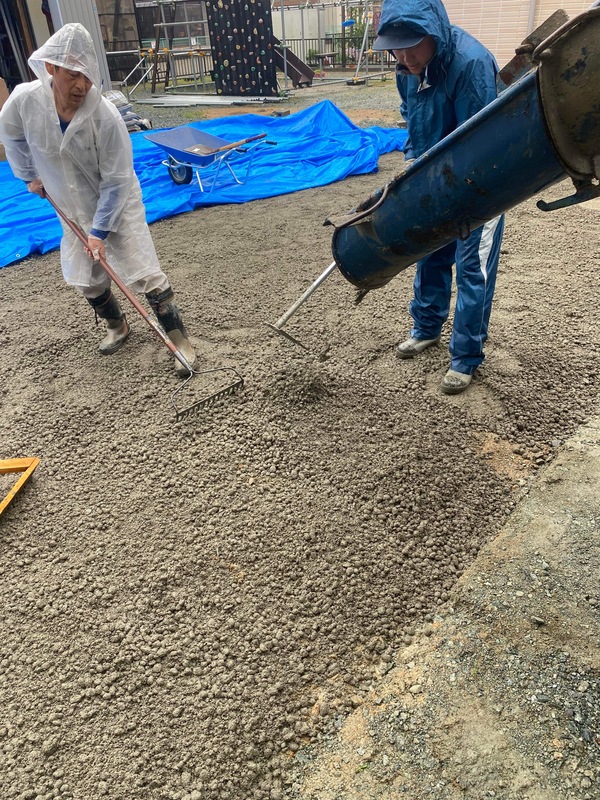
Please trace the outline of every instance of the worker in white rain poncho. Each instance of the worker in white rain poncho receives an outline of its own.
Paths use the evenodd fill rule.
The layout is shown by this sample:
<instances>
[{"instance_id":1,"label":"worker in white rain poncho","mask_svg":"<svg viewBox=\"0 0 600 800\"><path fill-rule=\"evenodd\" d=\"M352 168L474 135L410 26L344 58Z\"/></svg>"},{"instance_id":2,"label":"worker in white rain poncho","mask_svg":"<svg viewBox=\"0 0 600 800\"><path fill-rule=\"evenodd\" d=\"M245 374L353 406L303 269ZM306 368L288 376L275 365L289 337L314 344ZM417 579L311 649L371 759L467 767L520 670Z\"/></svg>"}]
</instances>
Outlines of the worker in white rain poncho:
<instances>
[{"instance_id":1,"label":"worker in white rain poncho","mask_svg":"<svg viewBox=\"0 0 600 800\"><path fill-rule=\"evenodd\" d=\"M16 86L0 113L0 139L5 146L7 158L15 176L25 181L29 190L44 197L46 191L66 215L79 225L88 236L87 248L64 223L61 245L61 264L65 280L83 294L98 316L106 321L107 334L98 347L103 354L115 353L129 336L130 328L117 300L112 293L110 279L98 261L99 255L107 259L120 278L134 291L145 294L158 320L191 366L196 359L166 275L161 270L146 219L139 182L134 172L131 143L126 126L115 106L102 96L99 69L92 38L80 23L71 23L64 26L30 57L29 63L38 80ZM176 360L177 374L188 375L188 371Z\"/></svg>"}]
</instances>

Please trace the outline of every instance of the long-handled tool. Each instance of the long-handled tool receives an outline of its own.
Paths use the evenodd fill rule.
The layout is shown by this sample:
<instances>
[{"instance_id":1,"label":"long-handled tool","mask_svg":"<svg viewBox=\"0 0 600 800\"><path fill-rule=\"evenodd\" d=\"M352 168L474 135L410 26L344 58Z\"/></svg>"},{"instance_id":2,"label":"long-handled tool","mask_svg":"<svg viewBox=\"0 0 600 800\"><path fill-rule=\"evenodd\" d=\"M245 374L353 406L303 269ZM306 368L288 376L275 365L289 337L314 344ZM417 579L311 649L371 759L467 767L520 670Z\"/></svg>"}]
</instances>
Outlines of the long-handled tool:
<instances>
[{"instance_id":1,"label":"long-handled tool","mask_svg":"<svg viewBox=\"0 0 600 800\"><path fill-rule=\"evenodd\" d=\"M325 220L324 225L333 225L337 229L356 224L370 215L383 204L387 196L390 183L376 192L349 213L340 216L330 217ZM305 350L309 349L295 337L283 330L283 327L295 313L314 292L332 273L337 265L335 260L326 269L305 291L301 296L279 319L275 324L266 323L269 328ZM360 304L369 290L360 290L355 299L355 305ZM318 356L319 360L324 360L329 349L329 344Z\"/></svg>"},{"instance_id":2,"label":"long-handled tool","mask_svg":"<svg viewBox=\"0 0 600 800\"><path fill-rule=\"evenodd\" d=\"M263 139L268 135L265 133L261 133L220 147L215 149L203 144L197 144L187 148L185 148L187 152L206 154L214 154L240 148L246 144Z\"/></svg>"},{"instance_id":3,"label":"long-handled tool","mask_svg":"<svg viewBox=\"0 0 600 800\"><path fill-rule=\"evenodd\" d=\"M265 323L269 328L305 350L310 350L303 343L282 328L296 312L323 282L330 276L337 266L337 262L333 261L326 269L305 291L301 296L279 319L275 324ZM386 185L349 213L339 217L326 219L324 225L334 225L337 229L356 224L361 220L373 213L385 200L390 186ZM360 290L355 299L355 305L359 304L364 298L368 290ZM329 348L328 344L325 349L317 357L321 360L325 360Z\"/></svg>"},{"instance_id":4,"label":"long-handled tool","mask_svg":"<svg viewBox=\"0 0 600 800\"><path fill-rule=\"evenodd\" d=\"M335 260L327 268L305 291L297 301L273 324L269 323L265 323L271 330L284 337L289 341L301 347L309 352L309 348L293 336L284 330L283 327L287 322L300 307L331 274L337 266ZM324 360L328 347L319 356L320 360Z\"/></svg>"},{"instance_id":5,"label":"long-handled tool","mask_svg":"<svg viewBox=\"0 0 600 800\"><path fill-rule=\"evenodd\" d=\"M223 367L204 370L195 370L172 341L159 323L148 312L104 258L100 256L98 260L102 267L148 325L161 340L177 360L189 371L189 375L177 389L173 392L171 401L175 411L177 421L194 414L201 408L213 404L222 397L232 394L244 385L243 377L233 367ZM202 398L191 405L181 409L176 405L178 398L194 376L213 374L219 372L227 372L235 375L235 380L225 387ZM79 226L69 219L46 192L45 196L60 217L79 239L87 249L88 245L87 238Z\"/></svg>"}]
</instances>

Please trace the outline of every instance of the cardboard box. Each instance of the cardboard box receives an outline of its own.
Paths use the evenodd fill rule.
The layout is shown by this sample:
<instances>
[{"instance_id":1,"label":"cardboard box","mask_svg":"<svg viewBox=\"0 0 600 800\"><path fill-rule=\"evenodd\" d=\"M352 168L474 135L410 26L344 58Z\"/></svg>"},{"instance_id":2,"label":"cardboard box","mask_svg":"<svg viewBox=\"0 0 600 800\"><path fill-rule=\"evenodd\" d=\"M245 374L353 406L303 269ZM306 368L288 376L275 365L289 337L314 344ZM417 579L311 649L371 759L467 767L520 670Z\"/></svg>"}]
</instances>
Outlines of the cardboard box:
<instances>
[{"instance_id":1,"label":"cardboard box","mask_svg":"<svg viewBox=\"0 0 600 800\"><path fill-rule=\"evenodd\" d=\"M0 78L0 110L8 97L9 93L4 79ZM0 141L0 161L5 161L6 159L5 150L3 145Z\"/></svg>"},{"instance_id":2,"label":"cardboard box","mask_svg":"<svg viewBox=\"0 0 600 800\"><path fill-rule=\"evenodd\" d=\"M9 93L4 79L0 78L0 110L7 99L8 99Z\"/></svg>"}]
</instances>

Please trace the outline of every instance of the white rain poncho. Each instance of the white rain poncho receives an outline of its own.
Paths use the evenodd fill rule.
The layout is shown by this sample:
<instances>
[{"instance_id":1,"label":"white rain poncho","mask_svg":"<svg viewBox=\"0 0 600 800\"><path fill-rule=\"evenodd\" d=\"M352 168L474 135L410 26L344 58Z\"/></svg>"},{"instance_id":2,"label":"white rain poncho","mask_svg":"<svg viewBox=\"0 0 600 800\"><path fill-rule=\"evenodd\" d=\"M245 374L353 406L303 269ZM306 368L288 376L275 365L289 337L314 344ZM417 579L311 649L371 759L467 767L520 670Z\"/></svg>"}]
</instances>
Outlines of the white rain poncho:
<instances>
[{"instance_id":1,"label":"white rain poncho","mask_svg":"<svg viewBox=\"0 0 600 800\"><path fill-rule=\"evenodd\" d=\"M91 228L112 232L105 241L107 260L127 285L161 271L146 220L139 182L134 172L130 136L117 108L101 95L99 71L93 40L85 28L79 23L71 23L64 26L30 57L29 64L39 80L16 86L0 113L0 140L5 146L7 158L15 176L27 182L39 178L48 193L62 210L88 234ZM51 77L45 67L45 62L83 73L92 81L92 86L63 135L52 94ZM75 235L63 224L64 235L61 244L61 259L63 274L67 284L88 287L93 263Z\"/></svg>"}]
</instances>

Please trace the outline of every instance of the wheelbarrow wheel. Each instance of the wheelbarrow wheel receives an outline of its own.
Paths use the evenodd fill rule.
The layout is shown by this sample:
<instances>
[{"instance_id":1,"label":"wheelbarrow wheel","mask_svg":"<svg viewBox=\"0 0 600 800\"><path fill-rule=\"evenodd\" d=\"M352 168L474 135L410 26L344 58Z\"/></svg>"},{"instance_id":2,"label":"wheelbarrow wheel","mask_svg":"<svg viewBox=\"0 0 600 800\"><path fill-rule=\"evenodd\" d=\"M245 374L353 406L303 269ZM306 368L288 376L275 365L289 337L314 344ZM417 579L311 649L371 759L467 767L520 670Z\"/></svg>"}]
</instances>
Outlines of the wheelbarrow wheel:
<instances>
[{"instance_id":1,"label":"wheelbarrow wheel","mask_svg":"<svg viewBox=\"0 0 600 800\"><path fill-rule=\"evenodd\" d=\"M190 183L193 176L193 172L191 167L177 162L170 158L168 166L168 171L173 182L178 185L185 185Z\"/></svg>"}]
</instances>

